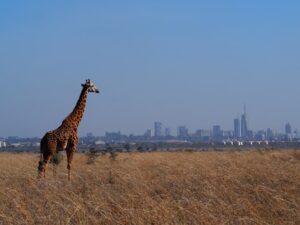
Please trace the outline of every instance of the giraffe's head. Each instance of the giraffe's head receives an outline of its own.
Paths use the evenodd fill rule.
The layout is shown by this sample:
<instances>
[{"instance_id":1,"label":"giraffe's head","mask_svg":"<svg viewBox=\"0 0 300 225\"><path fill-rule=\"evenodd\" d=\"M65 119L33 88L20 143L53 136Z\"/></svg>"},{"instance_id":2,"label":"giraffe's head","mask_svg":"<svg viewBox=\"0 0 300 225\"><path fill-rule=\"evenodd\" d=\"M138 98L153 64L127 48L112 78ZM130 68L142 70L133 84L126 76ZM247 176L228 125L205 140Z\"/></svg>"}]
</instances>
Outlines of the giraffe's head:
<instances>
[{"instance_id":1,"label":"giraffe's head","mask_svg":"<svg viewBox=\"0 0 300 225\"><path fill-rule=\"evenodd\" d=\"M82 86L83 87L87 88L88 92L89 92L99 93L99 91L94 83L91 82L90 79L87 79L84 85L83 83Z\"/></svg>"}]
</instances>

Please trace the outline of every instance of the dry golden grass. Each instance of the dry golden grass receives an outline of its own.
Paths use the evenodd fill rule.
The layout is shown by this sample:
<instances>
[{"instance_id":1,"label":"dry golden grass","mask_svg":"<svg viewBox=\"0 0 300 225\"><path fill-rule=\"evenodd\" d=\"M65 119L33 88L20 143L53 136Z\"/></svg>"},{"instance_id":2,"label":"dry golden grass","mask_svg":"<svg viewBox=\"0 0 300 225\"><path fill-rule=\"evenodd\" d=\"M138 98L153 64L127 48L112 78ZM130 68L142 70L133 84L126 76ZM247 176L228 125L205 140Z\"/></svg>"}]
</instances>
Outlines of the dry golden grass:
<instances>
[{"instance_id":1,"label":"dry golden grass","mask_svg":"<svg viewBox=\"0 0 300 225\"><path fill-rule=\"evenodd\" d=\"M36 180L38 155L28 154L0 154L0 224L129 224L263 224L300 224L300 151L284 151L209 152L155 153L128 153L120 154L114 162L107 156L100 156L94 164L86 164L87 158L82 154L76 154L73 166L73 176L70 184L67 180L66 160L58 167L57 176L53 178L52 169L50 165L46 180Z\"/></svg>"}]
</instances>

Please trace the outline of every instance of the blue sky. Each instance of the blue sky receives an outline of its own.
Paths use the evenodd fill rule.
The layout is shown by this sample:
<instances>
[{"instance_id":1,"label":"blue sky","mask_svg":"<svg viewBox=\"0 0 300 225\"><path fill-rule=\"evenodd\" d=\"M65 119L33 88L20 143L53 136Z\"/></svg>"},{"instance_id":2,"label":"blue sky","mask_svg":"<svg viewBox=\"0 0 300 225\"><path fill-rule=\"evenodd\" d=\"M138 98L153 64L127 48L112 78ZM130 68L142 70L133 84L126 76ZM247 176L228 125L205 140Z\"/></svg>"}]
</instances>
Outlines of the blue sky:
<instances>
[{"instance_id":1,"label":"blue sky","mask_svg":"<svg viewBox=\"0 0 300 225\"><path fill-rule=\"evenodd\" d=\"M89 95L86 113L79 129L81 136L91 131L96 135L102 135L106 131L119 131L138 134L153 126L153 122L158 120L175 132L178 125L187 125L192 132L199 128L209 128L218 123L225 129L233 129L233 118L241 113L243 104L247 104L250 128L256 130L269 127L281 131L287 121L295 128L300 128L300 109L299 100L300 62L300 1L240 1L236 0L220 1L45 1L23 1L5 0L0 2L0 76L1 80L0 97L0 136L41 136L47 131L56 128L67 114L72 110L81 90L80 84L87 78L91 78L101 89L101 95Z\"/></svg>"}]
</instances>

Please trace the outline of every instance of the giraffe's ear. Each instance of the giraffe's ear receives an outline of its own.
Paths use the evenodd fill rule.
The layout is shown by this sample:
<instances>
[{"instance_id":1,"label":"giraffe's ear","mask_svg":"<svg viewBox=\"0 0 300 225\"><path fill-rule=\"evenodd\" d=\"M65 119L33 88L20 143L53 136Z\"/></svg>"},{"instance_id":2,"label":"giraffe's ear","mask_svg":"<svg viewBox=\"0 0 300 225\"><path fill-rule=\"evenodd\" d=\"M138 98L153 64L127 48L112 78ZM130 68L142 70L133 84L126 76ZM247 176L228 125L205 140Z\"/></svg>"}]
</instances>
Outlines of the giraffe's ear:
<instances>
[{"instance_id":1,"label":"giraffe's ear","mask_svg":"<svg viewBox=\"0 0 300 225\"><path fill-rule=\"evenodd\" d=\"M81 84L82 87L86 86L84 85L86 84Z\"/></svg>"}]
</instances>

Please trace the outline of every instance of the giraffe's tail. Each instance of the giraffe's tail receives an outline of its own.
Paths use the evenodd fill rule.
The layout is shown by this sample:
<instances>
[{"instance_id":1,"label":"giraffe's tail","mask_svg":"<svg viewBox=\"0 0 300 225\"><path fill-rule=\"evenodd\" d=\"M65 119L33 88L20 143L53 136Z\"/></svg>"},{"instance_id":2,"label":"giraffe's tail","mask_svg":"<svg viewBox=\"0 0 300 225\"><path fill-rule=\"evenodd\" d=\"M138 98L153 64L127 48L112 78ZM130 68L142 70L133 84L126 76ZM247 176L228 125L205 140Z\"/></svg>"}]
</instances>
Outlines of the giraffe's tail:
<instances>
[{"instance_id":1,"label":"giraffe's tail","mask_svg":"<svg viewBox=\"0 0 300 225\"><path fill-rule=\"evenodd\" d=\"M40 161L43 161L43 155L44 143L44 139L43 137L40 143Z\"/></svg>"},{"instance_id":2,"label":"giraffe's tail","mask_svg":"<svg viewBox=\"0 0 300 225\"><path fill-rule=\"evenodd\" d=\"M44 143L44 139L43 137L40 143L40 160L38 164L38 169L39 173L43 172L44 168L43 157Z\"/></svg>"}]
</instances>

